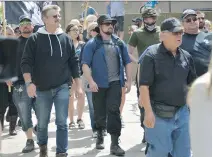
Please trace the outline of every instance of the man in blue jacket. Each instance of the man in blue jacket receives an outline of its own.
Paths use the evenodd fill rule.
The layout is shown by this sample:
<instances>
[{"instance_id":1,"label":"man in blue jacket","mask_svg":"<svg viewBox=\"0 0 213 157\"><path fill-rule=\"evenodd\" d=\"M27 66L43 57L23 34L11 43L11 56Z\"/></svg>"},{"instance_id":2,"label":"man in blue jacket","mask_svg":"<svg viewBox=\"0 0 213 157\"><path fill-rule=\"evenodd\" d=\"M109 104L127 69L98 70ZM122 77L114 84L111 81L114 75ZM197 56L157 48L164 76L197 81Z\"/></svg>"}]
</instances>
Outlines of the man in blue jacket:
<instances>
[{"instance_id":1,"label":"man in blue jacket","mask_svg":"<svg viewBox=\"0 0 213 157\"><path fill-rule=\"evenodd\" d=\"M100 32L96 37L88 41L84 48L81 65L83 65L82 69L85 76L89 83L89 86L93 94L94 116L95 114L96 127L98 131L98 135L96 143L96 149L104 149L103 130L107 127L107 131L111 136L111 143L110 152L115 155L120 156L125 154L124 150L118 145L118 139L121 133L121 125L120 112L119 108L121 103L121 92L122 86L126 86L126 93L130 92L131 86L131 61L128 54L126 44L116 36L112 35L114 27L117 21L113 19L108 15L101 15L98 19L98 28ZM127 76L127 80L125 84L124 77L124 66ZM92 74L91 76L90 68L91 68ZM106 116L107 118L107 126L106 123Z\"/></svg>"}]
</instances>

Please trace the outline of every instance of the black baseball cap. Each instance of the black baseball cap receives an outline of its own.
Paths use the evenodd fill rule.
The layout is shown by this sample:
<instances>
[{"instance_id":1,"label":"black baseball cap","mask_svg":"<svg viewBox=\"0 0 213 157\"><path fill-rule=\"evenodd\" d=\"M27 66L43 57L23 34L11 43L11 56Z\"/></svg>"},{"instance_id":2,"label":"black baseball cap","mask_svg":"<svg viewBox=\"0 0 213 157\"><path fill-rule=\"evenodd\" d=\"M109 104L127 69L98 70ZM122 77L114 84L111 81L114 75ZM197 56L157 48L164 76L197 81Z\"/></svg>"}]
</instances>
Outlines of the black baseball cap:
<instances>
[{"instance_id":1,"label":"black baseball cap","mask_svg":"<svg viewBox=\"0 0 213 157\"><path fill-rule=\"evenodd\" d=\"M113 18L112 19L109 15L105 14L104 15L100 15L98 19L97 20L98 25L100 25L105 22L111 22L115 25L117 22L117 20Z\"/></svg>"},{"instance_id":2,"label":"black baseball cap","mask_svg":"<svg viewBox=\"0 0 213 157\"><path fill-rule=\"evenodd\" d=\"M188 16L190 15L194 15L197 16L197 15L195 11L191 9L186 9L188 10L185 10L182 14L181 18L184 19Z\"/></svg>"},{"instance_id":3,"label":"black baseball cap","mask_svg":"<svg viewBox=\"0 0 213 157\"><path fill-rule=\"evenodd\" d=\"M19 23L20 23L25 20L28 21L32 22L32 21L30 17L31 16L25 15L21 15L19 18Z\"/></svg>"},{"instance_id":4,"label":"black baseball cap","mask_svg":"<svg viewBox=\"0 0 213 157\"><path fill-rule=\"evenodd\" d=\"M172 18L165 19L161 24L161 31L163 32L167 31L168 32L178 32L183 31L183 28L180 21L176 18L172 17Z\"/></svg>"}]
</instances>

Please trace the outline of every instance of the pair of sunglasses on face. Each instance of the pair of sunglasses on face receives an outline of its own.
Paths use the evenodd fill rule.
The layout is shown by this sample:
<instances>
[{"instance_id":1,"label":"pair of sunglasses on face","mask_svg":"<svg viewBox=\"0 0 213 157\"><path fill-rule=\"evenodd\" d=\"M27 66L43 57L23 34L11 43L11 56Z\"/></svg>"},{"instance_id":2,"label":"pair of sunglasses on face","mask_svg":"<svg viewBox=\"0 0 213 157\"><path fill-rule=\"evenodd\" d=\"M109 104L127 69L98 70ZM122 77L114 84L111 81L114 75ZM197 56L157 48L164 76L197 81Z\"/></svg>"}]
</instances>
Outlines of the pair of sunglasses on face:
<instances>
[{"instance_id":1,"label":"pair of sunglasses on face","mask_svg":"<svg viewBox=\"0 0 213 157\"><path fill-rule=\"evenodd\" d=\"M31 25L32 23L28 21L24 21L19 24L21 26L27 25Z\"/></svg>"},{"instance_id":2,"label":"pair of sunglasses on face","mask_svg":"<svg viewBox=\"0 0 213 157\"><path fill-rule=\"evenodd\" d=\"M111 24L114 28L115 23L114 25L112 22L105 22L101 24L103 25L110 26Z\"/></svg>"},{"instance_id":3,"label":"pair of sunglasses on face","mask_svg":"<svg viewBox=\"0 0 213 157\"><path fill-rule=\"evenodd\" d=\"M190 18L186 18L185 21L186 23L190 23L190 22L194 21L194 22L198 20L198 18L196 17L192 17Z\"/></svg>"}]
</instances>

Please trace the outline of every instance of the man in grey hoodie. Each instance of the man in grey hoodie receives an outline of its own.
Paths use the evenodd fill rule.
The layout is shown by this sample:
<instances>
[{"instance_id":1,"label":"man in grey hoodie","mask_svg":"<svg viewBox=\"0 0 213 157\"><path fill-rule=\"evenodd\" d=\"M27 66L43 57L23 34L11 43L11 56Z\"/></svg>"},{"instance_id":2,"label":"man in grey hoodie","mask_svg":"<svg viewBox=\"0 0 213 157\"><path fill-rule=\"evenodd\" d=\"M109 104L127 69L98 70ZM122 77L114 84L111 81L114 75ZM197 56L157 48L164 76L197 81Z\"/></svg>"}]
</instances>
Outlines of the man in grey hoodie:
<instances>
[{"instance_id":1,"label":"man in grey hoodie","mask_svg":"<svg viewBox=\"0 0 213 157\"><path fill-rule=\"evenodd\" d=\"M54 103L56 114L56 119L55 121L57 126L56 137L56 157L67 157L68 137L67 116L68 118L69 90L69 85L72 76L75 81L77 86L77 96L79 97L83 96L81 87L80 76L80 71L78 58L75 55L75 49L73 44L70 38L64 33L60 27L60 8L56 5L48 5L43 8L42 13L42 18L45 24L45 27L40 28L37 33L33 34L27 41L21 64L22 72L24 77L27 90L28 96L33 98L36 97L36 103L35 108L38 121L37 136L38 140L38 144L40 148L40 157L48 157L47 147L48 135L48 125L53 102ZM33 80L30 78L33 74Z\"/></svg>"}]
</instances>

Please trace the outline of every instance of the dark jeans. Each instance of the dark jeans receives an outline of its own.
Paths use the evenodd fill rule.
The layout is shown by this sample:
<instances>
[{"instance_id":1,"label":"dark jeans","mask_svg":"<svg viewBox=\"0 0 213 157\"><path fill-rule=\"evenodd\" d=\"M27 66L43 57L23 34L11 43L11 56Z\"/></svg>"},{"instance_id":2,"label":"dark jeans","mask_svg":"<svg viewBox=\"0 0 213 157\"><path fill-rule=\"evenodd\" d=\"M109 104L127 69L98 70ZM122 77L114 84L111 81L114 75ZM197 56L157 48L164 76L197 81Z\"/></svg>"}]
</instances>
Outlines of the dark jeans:
<instances>
[{"instance_id":1,"label":"dark jeans","mask_svg":"<svg viewBox=\"0 0 213 157\"><path fill-rule=\"evenodd\" d=\"M109 83L109 88L99 88L98 92L95 92L91 95L93 96L94 114L96 125L97 130L100 131L106 128L106 125L107 127L107 132L110 134L115 134L119 136L120 136L121 132L121 127L120 110L119 108L121 103L121 99L122 89L120 83L120 81L116 81ZM107 122L107 126L106 123L106 121ZM106 120L107 117L107 121Z\"/></svg>"},{"instance_id":2,"label":"dark jeans","mask_svg":"<svg viewBox=\"0 0 213 157\"><path fill-rule=\"evenodd\" d=\"M57 125L56 138L56 153L66 153L66 152L68 148L68 127L67 122L68 114L69 94L69 89L68 84L64 84L60 86L59 87L48 90L42 91L37 90L36 104L35 105L36 115L38 120L37 129L37 133L38 145L47 145L48 141L48 126L53 103L54 103L56 116L55 123Z\"/></svg>"}]
</instances>

